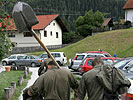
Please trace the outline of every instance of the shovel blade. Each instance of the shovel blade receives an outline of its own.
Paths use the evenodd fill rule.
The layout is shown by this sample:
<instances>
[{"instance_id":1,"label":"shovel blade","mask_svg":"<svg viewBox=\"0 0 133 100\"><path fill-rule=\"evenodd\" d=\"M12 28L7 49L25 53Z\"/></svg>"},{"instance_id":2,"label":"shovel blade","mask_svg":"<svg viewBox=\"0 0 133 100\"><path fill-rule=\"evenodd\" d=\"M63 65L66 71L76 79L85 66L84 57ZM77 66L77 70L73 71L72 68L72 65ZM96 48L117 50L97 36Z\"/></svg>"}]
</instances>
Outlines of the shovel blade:
<instances>
[{"instance_id":1,"label":"shovel blade","mask_svg":"<svg viewBox=\"0 0 133 100\"><path fill-rule=\"evenodd\" d=\"M32 8L27 4L23 2L19 2L14 6L13 10L12 15L17 28L19 32L30 31L31 31L32 26L38 23L39 22L38 19L37 19L35 14Z\"/></svg>"}]
</instances>

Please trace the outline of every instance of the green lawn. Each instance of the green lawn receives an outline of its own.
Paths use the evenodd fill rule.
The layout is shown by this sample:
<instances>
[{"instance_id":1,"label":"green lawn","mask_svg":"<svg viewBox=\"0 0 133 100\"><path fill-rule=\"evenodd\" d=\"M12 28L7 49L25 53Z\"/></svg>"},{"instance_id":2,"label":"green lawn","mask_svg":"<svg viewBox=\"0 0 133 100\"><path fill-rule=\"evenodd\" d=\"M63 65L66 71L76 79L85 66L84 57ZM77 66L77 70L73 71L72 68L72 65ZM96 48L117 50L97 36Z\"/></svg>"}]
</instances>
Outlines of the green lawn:
<instances>
[{"instance_id":1,"label":"green lawn","mask_svg":"<svg viewBox=\"0 0 133 100\"><path fill-rule=\"evenodd\" d=\"M60 49L52 50L53 51L61 51L65 52L66 55L68 59L71 58L73 59L75 54L78 53L89 51L94 50L92 51L96 50L101 49L108 52L113 56L115 54L117 54L117 56L122 58L123 57L133 56L133 28L128 28L130 29L123 29L111 31L103 32L100 33L86 38L80 41L66 47ZM38 55L39 55L43 53L44 52L34 52L29 54Z\"/></svg>"},{"instance_id":2,"label":"green lawn","mask_svg":"<svg viewBox=\"0 0 133 100\"><path fill-rule=\"evenodd\" d=\"M25 88L26 85L29 79L30 79L31 73L29 74L28 78L24 79L24 82L22 86L18 86L17 83L18 80L20 76L24 76L24 71L11 71L9 72L4 72L0 73L0 100L4 100L4 88L6 88L10 86L10 82L15 81L17 86L16 85L16 89L17 87L15 95L13 96L12 100L18 100L18 98L20 95L22 89Z\"/></svg>"}]
</instances>

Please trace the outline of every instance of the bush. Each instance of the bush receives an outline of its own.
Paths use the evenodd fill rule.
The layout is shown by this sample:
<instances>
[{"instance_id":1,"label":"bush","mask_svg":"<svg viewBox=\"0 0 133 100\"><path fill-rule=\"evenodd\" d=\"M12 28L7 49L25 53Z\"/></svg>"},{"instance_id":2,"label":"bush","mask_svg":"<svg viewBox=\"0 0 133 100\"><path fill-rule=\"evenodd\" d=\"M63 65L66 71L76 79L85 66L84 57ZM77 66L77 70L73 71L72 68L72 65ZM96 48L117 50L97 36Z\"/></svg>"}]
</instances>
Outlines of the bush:
<instances>
[{"instance_id":1,"label":"bush","mask_svg":"<svg viewBox=\"0 0 133 100\"><path fill-rule=\"evenodd\" d=\"M74 32L65 32L64 34L63 32L63 36L62 40L63 44L67 44L75 42L83 38L83 37L78 34L77 34Z\"/></svg>"},{"instance_id":2,"label":"bush","mask_svg":"<svg viewBox=\"0 0 133 100\"><path fill-rule=\"evenodd\" d=\"M123 24L127 27L131 27L131 21L127 21Z\"/></svg>"}]
</instances>

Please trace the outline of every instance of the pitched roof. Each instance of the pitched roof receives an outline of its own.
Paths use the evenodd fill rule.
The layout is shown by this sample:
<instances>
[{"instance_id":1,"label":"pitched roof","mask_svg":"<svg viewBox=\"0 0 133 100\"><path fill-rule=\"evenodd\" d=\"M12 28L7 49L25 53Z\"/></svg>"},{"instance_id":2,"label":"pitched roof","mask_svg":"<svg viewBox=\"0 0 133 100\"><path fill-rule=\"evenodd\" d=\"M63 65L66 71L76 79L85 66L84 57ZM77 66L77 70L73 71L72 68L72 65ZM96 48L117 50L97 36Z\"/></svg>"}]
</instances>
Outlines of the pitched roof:
<instances>
[{"instance_id":1,"label":"pitched roof","mask_svg":"<svg viewBox=\"0 0 133 100\"><path fill-rule=\"evenodd\" d=\"M105 18L103 25L105 26L109 25L108 24L111 19L112 18Z\"/></svg>"},{"instance_id":2,"label":"pitched roof","mask_svg":"<svg viewBox=\"0 0 133 100\"><path fill-rule=\"evenodd\" d=\"M39 22L39 23L33 26L32 29L37 30L43 29L47 27L47 25L48 25L54 20L56 20L60 26L62 28L63 32L68 32L67 28L66 27L62 21L58 14L53 14L55 15L41 15L37 16L37 18ZM9 30L17 30L15 25L12 18L11 20L10 18L10 25L7 25L6 29ZM1 27L1 22L0 25Z\"/></svg>"},{"instance_id":3,"label":"pitched roof","mask_svg":"<svg viewBox=\"0 0 133 100\"><path fill-rule=\"evenodd\" d=\"M133 0L128 0L126 4L125 4L123 8L124 10L129 9L133 9Z\"/></svg>"},{"instance_id":4,"label":"pitched roof","mask_svg":"<svg viewBox=\"0 0 133 100\"><path fill-rule=\"evenodd\" d=\"M51 20L52 21L57 17L58 17L57 13L56 15L41 15L37 16L37 18L39 21L40 22L32 27L34 29L44 29L50 22L51 24Z\"/></svg>"}]
</instances>

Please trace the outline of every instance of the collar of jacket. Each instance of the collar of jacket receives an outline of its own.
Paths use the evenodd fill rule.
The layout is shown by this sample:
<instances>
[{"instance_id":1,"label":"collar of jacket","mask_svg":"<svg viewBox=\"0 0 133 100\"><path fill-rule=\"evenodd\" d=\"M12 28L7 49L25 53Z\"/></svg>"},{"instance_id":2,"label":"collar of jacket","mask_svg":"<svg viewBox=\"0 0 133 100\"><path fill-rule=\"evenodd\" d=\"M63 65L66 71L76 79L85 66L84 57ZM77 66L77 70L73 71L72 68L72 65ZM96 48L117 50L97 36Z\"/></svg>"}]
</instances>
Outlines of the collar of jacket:
<instances>
[{"instance_id":1,"label":"collar of jacket","mask_svg":"<svg viewBox=\"0 0 133 100\"><path fill-rule=\"evenodd\" d=\"M49 69L49 70L58 69L57 66L55 66L50 68Z\"/></svg>"}]
</instances>

